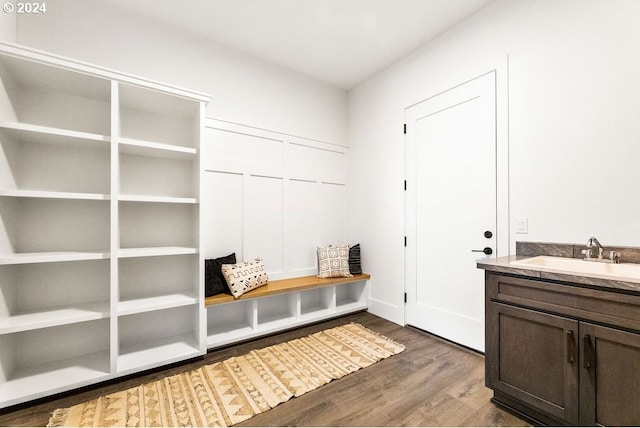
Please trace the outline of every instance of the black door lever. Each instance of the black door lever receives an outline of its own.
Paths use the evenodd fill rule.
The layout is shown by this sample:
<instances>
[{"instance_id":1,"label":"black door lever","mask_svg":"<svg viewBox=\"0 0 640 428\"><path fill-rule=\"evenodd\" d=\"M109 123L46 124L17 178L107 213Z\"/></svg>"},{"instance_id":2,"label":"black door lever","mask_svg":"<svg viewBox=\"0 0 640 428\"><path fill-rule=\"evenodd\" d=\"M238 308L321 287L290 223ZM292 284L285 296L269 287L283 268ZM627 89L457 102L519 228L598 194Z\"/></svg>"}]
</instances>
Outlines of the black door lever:
<instances>
[{"instance_id":1,"label":"black door lever","mask_svg":"<svg viewBox=\"0 0 640 428\"><path fill-rule=\"evenodd\" d=\"M481 252L485 254L486 255L491 255L493 252L492 248L488 247L483 248L485 249L479 250L470 250L473 252Z\"/></svg>"}]
</instances>

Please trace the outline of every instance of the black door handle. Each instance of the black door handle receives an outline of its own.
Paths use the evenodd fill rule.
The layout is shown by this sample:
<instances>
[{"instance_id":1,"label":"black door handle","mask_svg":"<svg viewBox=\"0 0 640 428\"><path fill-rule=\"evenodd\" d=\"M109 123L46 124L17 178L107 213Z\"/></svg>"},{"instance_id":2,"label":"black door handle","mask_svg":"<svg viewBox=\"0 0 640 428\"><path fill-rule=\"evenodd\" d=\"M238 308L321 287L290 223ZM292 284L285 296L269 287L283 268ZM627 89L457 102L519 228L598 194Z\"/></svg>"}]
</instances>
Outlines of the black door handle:
<instances>
[{"instance_id":1,"label":"black door handle","mask_svg":"<svg viewBox=\"0 0 640 428\"><path fill-rule=\"evenodd\" d=\"M574 335L572 330L570 330L566 332L567 348L567 361L569 364L573 364L576 358L575 353L575 348Z\"/></svg>"},{"instance_id":2,"label":"black door handle","mask_svg":"<svg viewBox=\"0 0 640 428\"><path fill-rule=\"evenodd\" d=\"M590 335L586 334L583 338L583 355L584 359L583 366L585 369L589 369L595 366L595 357L593 347L591 341Z\"/></svg>"},{"instance_id":3,"label":"black door handle","mask_svg":"<svg viewBox=\"0 0 640 428\"><path fill-rule=\"evenodd\" d=\"M485 249L479 250L470 250L473 252L481 252L485 254L486 255L491 255L493 252L492 248L488 247L483 248Z\"/></svg>"}]
</instances>

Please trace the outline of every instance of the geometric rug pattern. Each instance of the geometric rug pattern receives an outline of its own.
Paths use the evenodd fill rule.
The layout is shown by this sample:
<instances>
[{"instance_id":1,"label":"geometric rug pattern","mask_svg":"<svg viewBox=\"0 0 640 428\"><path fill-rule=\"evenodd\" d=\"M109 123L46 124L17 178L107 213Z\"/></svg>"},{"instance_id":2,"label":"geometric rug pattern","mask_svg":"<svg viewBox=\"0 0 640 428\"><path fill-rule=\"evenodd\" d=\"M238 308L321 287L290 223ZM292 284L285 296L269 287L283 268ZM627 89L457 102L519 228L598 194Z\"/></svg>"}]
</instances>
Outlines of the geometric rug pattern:
<instances>
[{"instance_id":1,"label":"geometric rug pattern","mask_svg":"<svg viewBox=\"0 0 640 428\"><path fill-rule=\"evenodd\" d=\"M65 409L57 409L50 419L48 427L159 427L190 426L225 427L241 422L327 383L403 351L405 347L356 323L352 323L319 332L305 337L253 351L239 357L234 357L187 372L166 377L162 379L108 395Z\"/></svg>"}]
</instances>

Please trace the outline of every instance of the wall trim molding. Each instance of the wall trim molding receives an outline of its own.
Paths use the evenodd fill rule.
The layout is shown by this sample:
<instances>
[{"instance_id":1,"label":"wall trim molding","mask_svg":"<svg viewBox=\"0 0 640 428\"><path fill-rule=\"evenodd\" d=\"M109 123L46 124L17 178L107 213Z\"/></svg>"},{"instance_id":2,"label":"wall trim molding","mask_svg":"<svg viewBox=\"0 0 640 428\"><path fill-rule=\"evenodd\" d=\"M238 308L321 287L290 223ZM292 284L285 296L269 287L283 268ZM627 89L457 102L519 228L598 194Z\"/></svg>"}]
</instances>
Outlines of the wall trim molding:
<instances>
[{"instance_id":1,"label":"wall trim molding","mask_svg":"<svg viewBox=\"0 0 640 428\"><path fill-rule=\"evenodd\" d=\"M320 143L324 145L328 145L335 146L343 150L349 148L349 146L343 144L333 143L321 140L301 136L276 130L272 130L260 127L225 120L218 118L207 116L205 119L205 127L215 127L221 129L227 129L230 131L236 127L239 127L243 129L252 129L258 131L262 131L267 133L271 133L283 136L291 137L298 140L302 140L310 142Z\"/></svg>"},{"instance_id":2,"label":"wall trim molding","mask_svg":"<svg viewBox=\"0 0 640 428\"><path fill-rule=\"evenodd\" d=\"M263 257L270 280L317 274L316 246L344 243L346 235L347 185L347 148L337 145L251 126L206 117L202 150L203 188L203 254L205 258L215 258L234 252L240 261L256 257Z\"/></svg>"}]
</instances>

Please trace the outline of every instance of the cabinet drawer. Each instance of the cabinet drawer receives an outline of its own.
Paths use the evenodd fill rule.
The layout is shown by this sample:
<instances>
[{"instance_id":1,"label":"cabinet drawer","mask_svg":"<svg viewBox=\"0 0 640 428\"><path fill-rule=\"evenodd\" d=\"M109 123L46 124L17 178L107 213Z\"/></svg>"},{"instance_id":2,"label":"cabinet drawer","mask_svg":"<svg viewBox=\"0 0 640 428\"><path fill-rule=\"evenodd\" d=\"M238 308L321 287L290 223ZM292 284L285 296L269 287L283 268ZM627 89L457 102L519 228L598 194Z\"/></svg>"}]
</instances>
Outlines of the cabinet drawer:
<instances>
[{"instance_id":1,"label":"cabinet drawer","mask_svg":"<svg viewBox=\"0 0 640 428\"><path fill-rule=\"evenodd\" d=\"M561 314L581 319L608 324L640 331L640 296L632 295L552 282L547 282L487 273L486 282L486 292L487 298L493 301L499 301Z\"/></svg>"}]
</instances>

